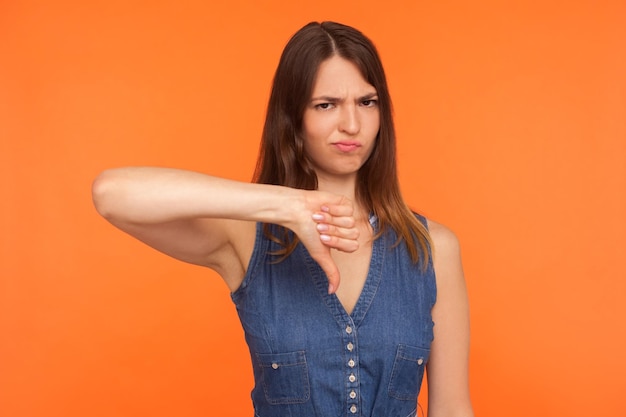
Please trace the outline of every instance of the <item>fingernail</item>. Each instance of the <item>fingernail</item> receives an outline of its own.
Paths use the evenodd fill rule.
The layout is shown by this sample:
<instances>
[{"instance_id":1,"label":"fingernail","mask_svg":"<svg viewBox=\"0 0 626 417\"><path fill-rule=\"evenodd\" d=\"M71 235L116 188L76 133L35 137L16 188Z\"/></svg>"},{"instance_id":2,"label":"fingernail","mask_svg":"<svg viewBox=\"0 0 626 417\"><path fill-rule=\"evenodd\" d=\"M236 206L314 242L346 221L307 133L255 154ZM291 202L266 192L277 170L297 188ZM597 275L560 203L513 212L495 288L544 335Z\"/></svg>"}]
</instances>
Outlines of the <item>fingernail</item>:
<instances>
[{"instance_id":1,"label":"fingernail","mask_svg":"<svg viewBox=\"0 0 626 417\"><path fill-rule=\"evenodd\" d=\"M332 294L334 292L334 288L333 284L329 284L328 291L329 294Z\"/></svg>"},{"instance_id":2,"label":"fingernail","mask_svg":"<svg viewBox=\"0 0 626 417\"><path fill-rule=\"evenodd\" d=\"M331 237L327 235L321 234L320 237L321 240L327 242L331 240Z\"/></svg>"},{"instance_id":3,"label":"fingernail","mask_svg":"<svg viewBox=\"0 0 626 417\"><path fill-rule=\"evenodd\" d=\"M329 207L327 206L321 206L321 211L325 212L329 212Z\"/></svg>"},{"instance_id":4,"label":"fingernail","mask_svg":"<svg viewBox=\"0 0 626 417\"><path fill-rule=\"evenodd\" d=\"M316 227L318 231L325 231L329 230L329 226L326 224L320 223L322 224L317 224Z\"/></svg>"},{"instance_id":5,"label":"fingernail","mask_svg":"<svg viewBox=\"0 0 626 417\"><path fill-rule=\"evenodd\" d=\"M324 220L324 215L316 213L312 215L312 218L315 220Z\"/></svg>"}]
</instances>

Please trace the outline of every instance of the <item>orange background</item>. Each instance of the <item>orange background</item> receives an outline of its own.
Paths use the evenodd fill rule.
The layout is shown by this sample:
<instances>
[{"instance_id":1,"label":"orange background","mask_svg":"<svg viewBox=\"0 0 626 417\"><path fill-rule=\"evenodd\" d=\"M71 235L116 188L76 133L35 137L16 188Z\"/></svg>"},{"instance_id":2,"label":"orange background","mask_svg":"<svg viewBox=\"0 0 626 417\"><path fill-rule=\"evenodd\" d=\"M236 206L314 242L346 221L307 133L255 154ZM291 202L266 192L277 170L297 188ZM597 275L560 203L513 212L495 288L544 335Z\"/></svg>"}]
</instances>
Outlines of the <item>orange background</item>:
<instances>
[{"instance_id":1,"label":"orange background","mask_svg":"<svg viewBox=\"0 0 626 417\"><path fill-rule=\"evenodd\" d=\"M309 20L336 20L359 27L375 41L385 64L396 111L401 183L409 204L455 230L462 241L472 315L471 387L476 416L626 416L626 331L626 161L626 3L622 1L407 1L388 4L374 0L297 2L229 0L218 5L200 1L67 1L41 2L4 0L0 5L0 416L249 416L252 381L249 358L226 286L211 271L173 261L114 229L96 214L90 200L90 182L104 168L127 165L162 165L191 169L247 181L253 170L270 83L280 53L289 36Z\"/></svg>"}]
</instances>

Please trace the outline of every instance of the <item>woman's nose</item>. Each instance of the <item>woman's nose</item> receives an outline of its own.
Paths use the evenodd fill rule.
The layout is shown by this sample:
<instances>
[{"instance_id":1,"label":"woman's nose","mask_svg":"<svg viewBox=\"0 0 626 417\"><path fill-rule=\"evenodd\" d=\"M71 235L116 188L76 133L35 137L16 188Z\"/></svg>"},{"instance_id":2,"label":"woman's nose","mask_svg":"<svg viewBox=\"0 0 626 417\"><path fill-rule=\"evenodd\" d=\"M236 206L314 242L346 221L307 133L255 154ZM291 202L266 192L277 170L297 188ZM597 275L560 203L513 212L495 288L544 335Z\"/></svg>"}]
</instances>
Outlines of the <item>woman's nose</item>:
<instances>
[{"instance_id":1,"label":"woman's nose","mask_svg":"<svg viewBox=\"0 0 626 417\"><path fill-rule=\"evenodd\" d=\"M350 135L354 135L358 133L360 129L360 122L358 112L356 106L347 106L342 109L341 118L339 126L339 130L346 133Z\"/></svg>"}]
</instances>

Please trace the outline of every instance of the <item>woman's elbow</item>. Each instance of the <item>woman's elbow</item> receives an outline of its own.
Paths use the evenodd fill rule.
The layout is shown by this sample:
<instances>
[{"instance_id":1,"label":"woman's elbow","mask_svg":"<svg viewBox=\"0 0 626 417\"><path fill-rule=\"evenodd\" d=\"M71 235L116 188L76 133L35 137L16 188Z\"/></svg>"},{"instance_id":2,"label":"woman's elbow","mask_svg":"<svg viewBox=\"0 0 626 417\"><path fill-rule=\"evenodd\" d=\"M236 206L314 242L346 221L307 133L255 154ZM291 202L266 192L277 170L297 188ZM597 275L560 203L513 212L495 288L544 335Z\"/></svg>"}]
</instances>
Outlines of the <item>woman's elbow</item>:
<instances>
[{"instance_id":1,"label":"woman's elbow","mask_svg":"<svg viewBox=\"0 0 626 417\"><path fill-rule=\"evenodd\" d=\"M92 199L97 212L106 219L111 219L114 215L115 210L114 209L116 182L115 176L113 170L105 170L96 177L93 182L91 191L92 193Z\"/></svg>"}]
</instances>

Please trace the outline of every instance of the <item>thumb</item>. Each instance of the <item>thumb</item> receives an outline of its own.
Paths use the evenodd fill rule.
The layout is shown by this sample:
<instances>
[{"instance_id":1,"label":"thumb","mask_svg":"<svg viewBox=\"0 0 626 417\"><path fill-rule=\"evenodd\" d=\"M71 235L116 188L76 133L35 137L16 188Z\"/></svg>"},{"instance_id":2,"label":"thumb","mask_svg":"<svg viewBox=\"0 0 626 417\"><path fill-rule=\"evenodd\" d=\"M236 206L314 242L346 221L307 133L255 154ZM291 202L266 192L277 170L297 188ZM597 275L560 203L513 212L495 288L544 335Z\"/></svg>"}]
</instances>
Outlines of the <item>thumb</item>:
<instances>
[{"instance_id":1,"label":"thumb","mask_svg":"<svg viewBox=\"0 0 626 417\"><path fill-rule=\"evenodd\" d=\"M321 257L317 260L318 263L327 276L329 283L328 293L330 294L335 293L339 285L340 281L340 274L338 268L330 255L329 254Z\"/></svg>"}]
</instances>

